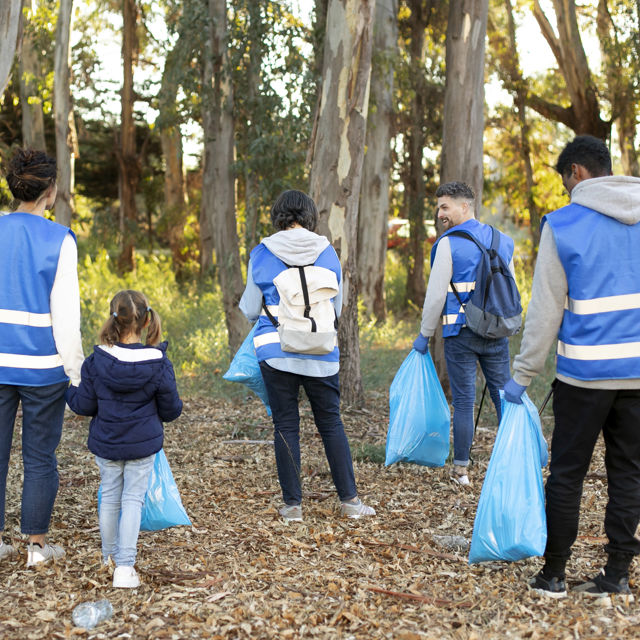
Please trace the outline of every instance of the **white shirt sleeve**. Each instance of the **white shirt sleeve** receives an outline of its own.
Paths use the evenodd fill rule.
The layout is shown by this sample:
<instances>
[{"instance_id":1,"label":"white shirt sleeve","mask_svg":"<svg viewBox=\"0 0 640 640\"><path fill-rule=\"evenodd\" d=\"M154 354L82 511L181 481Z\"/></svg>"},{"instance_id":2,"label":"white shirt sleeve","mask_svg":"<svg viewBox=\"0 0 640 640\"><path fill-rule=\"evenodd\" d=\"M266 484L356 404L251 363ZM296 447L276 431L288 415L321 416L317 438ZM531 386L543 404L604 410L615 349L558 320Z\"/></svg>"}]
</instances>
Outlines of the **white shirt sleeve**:
<instances>
[{"instance_id":1,"label":"white shirt sleeve","mask_svg":"<svg viewBox=\"0 0 640 640\"><path fill-rule=\"evenodd\" d=\"M438 242L436 254L429 278L423 308L420 332L425 337L433 336L439 324L446 300L447 293L452 276L453 270L450 242L448 237L444 237Z\"/></svg>"},{"instance_id":2,"label":"white shirt sleeve","mask_svg":"<svg viewBox=\"0 0 640 640\"><path fill-rule=\"evenodd\" d=\"M80 303L79 286L77 270L77 249L75 241L71 235L67 234L61 247L56 274L50 297L50 303L53 335L57 350L62 359L65 372L74 386L78 386L80 382L80 373L84 358L81 339L80 324Z\"/></svg>"}]
</instances>

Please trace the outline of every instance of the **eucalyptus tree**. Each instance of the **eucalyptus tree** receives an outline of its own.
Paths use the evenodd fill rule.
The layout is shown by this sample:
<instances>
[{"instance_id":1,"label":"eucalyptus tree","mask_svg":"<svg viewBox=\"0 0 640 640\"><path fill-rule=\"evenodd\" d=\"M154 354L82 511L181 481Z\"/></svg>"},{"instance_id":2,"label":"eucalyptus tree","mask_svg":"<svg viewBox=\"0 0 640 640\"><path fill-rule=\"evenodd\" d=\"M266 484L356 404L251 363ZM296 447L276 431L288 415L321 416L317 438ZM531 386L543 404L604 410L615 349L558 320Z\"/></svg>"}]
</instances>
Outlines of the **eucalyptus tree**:
<instances>
[{"instance_id":1,"label":"eucalyptus tree","mask_svg":"<svg viewBox=\"0 0 640 640\"><path fill-rule=\"evenodd\" d=\"M392 163L391 142L395 131L394 96L394 68L398 50L398 0L377 0L374 25L374 36L369 113L368 119L358 224L358 261L359 291L367 313L374 314L378 320L384 321L386 313L384 291L384 285L389 207L390 178Z\"/></svg>"},{"instance_id":2,"label":"eucalyptus tree","mask_svg":"<svg viewBox=\"0 0 640 640\"><path fill-rule=\"evenodd\" d=\"M340 258L343 276L344 309L341 317L339 335L341 351L342 395L346 404L361 406L364 400L361 375L358 330L357 252L358 206L361 185L371 66L375 0L329 0L327 12L321 93L314 137L312 141L310 191L318 207L321 232L328 236Z\"/></svg>"},{"instance_id":3,"label":"eucalyptus tree","mask_svg":"<svg viewBox=\"0 0 640 640\"><path fill-rule=\"evenodd\" d=\"M22 0L4 0L0 4L0 96L4 93L10 75L15 53L21 38L22 30Z\"/></svg>"}]
</instances>

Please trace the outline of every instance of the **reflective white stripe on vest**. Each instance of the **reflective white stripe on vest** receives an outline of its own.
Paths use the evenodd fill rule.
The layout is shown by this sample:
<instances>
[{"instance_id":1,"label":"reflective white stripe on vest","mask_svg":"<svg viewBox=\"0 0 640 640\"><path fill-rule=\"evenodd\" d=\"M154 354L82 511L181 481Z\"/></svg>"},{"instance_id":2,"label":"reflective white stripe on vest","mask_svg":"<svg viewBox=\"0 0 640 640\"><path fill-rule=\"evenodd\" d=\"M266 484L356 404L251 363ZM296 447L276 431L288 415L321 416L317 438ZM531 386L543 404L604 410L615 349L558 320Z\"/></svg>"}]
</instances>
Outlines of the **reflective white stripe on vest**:
<instances>
[{"instance_id":1,"label":"reflective white stripe on vest","mask_svg":"<svg viewBox=\"0 0 640 640\"><path fill-rule=\"evenodd\" d=\"M50 313L42 314L13 310L0 309L0 323L14 324L35 327L48 327L52 325L51 317Z\"/></svg>"},{"instance_id":2,"label":"reflective white stripe on vest","mask_svg":"<svg viewBox=\"0 0 640 640\"><path fill-rule=\"evenodd\" d=\"M579 300L568 298L565 307L571 312L578 315L585 315L599 313L636 309L640 308L640 293L609 296L591 299Z\"/></svg>"},{"instance_id":3,"label":"reflective white stripe on vest","mask_svg":"<svg viewBox=\"0 0 640 640\"><path fill-rule=\"evenodd\" d=\"M464 308L465 307L461 306L457 314L443 314L442 319L443 326L444 325L457 324L459 314L464 313Z\"/></svg>"},{"instance_id":4,"label":"reflective white stripe on vest","mask_svg":"<svg viewBox=\"0 0 640 640\"><path fill-rule=\"evenodd\" d=\"M279 343L280 341L279 335L277 331L271 332L255 336L253 337L254 347L256 348L270 344Z\"/></svg>"},{"instance_id":5,"label":"reflective white stripe on vest","mask_svg":"<svg viewBox=\"0 0 640 640\"><path fill-rule=\"evenodd\" d=\"M455 286L458 293L467 293L473 291L475 288L476 282L474 281L472 282L457 282L453 283ZM450 282L447 292L454 293L453 289Z\"/></svg>"},{"instance_id":6,"label":"reflective white stripe on vest","mask_svg":"<svg viewBox=\"0 0 640 640\"><path fill-rule=\"evenodd\" d=\"M0 353L0 366L21 369L52 369L63 365L62 357L58 354L43 356L24 355L4 353Z\"/></svg>"},{"instance_id":7,"label":"reflective white stripe on vest","mask_svg":"<svg viewBox=\"0 0 640 640\"><path fill-rule=\"evenodd\" d=\"M268 310L273 316L277 316L278 312L278 305L267 305ZM267 315L263 308L262 307L261 315L265 316Z\"/></svg>"},{"instance_id":8,"label":"reflective white stripe on vest","mask_svg":"<svg viewBox=\"0 0 640 640\"><path fill-rule=\"evenodd\" d=\"M604 345L571 345L558 340L557 351L558 355L575 360L608 360L640 357L640 342L623 343Z\"/></svg>"}]
</instances>

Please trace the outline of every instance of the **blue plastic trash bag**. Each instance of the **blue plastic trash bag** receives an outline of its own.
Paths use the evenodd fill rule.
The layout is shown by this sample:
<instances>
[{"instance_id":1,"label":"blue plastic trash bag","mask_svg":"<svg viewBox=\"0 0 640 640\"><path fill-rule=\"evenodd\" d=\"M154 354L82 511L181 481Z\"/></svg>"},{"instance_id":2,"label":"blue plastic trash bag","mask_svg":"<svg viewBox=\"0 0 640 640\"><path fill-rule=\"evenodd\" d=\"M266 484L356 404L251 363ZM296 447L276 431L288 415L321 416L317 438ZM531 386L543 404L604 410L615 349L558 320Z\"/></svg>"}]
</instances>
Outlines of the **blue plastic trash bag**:
<instances>
[{"instance_id":1,"label":"blue plastic trash bag","mask_svg":"<svg viewBox=\"0 0 640 640\"><path fill-rule=\"evenodd\" d=\"M257 324L257 322L247 336L239 348L230 364L228 371L222 376L225 380L242 383L250 389L261 399L265 406L268 415L271 416L271 410L269 405L267 393L259 366L253 343L253 339Z\"/></svg>"},{"instance_id":2,"label":"blue plastic trash bag","mask_svg":"<svg viewBox=\"0 0 640 640\"><path fill-rule=\"evenodd\" d=\"M140 529L150 531L159 530L175 526L192 524L182 504L177 486L174 479L167 459L163 449L156 453L142 510ZM100 508L102 490L100 485L98 492L98 512Z\"/></svg>"},{"instance_id":3,"label":"blue plastic trash bag","mask_svg":"<svg viewBox=\"0 0 640 640\"><path fill-rule=\"evenodd\" d=\"M427 466L443 466L449 452L450 410L436 373L430 353L422 354L412 349L395 376L390 388L390 422L387 436L385 465L388 466L396 462L401 461Z\"/></svg>"},{"instance_id":4,"label":"blue plastic trash bag","mask_svg":"<svg viewBox=\"0 0 640 640\"><path fill-rule=\"evenodd\" d=\"M529 557L543 555L547 536L542 470L548 460L548 453L537 410L526 394L522 395L523 405L506 402L501 390L502 416L480 497L474 525L469 557L469 563L500 560L515 561Z\"/></svg>"}]
</instances>

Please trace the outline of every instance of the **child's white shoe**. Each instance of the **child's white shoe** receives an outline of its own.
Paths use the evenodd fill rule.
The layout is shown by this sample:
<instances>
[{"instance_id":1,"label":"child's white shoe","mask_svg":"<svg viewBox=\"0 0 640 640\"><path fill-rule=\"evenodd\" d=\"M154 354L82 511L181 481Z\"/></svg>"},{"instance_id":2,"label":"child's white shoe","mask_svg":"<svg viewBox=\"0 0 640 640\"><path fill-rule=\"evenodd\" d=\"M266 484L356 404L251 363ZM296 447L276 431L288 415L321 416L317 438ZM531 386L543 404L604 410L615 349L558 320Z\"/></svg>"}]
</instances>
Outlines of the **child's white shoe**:
<instances>
[{"instance_id":1,"label":"child's white shoe","mask_svg":"<svg viewBox=\"0 0 640 640\"><path fill-rule=\"evenodd\" d=\"M138 574L133 566L117 566L114 571L113 578L113 588L136 588L140 586L140 580Z\"/></svg>"}]
</instances>

